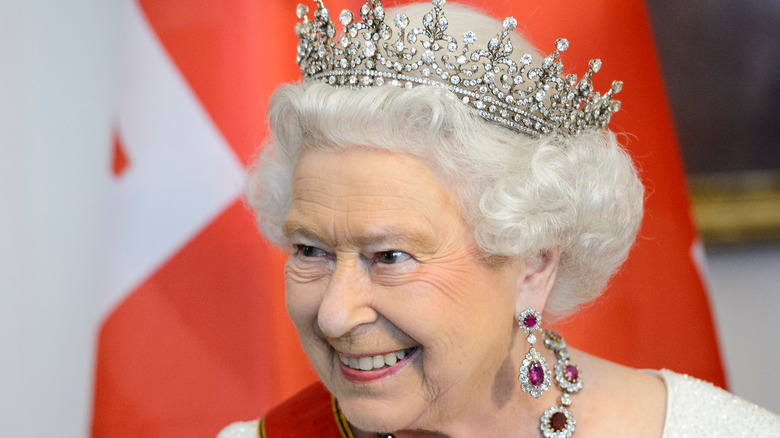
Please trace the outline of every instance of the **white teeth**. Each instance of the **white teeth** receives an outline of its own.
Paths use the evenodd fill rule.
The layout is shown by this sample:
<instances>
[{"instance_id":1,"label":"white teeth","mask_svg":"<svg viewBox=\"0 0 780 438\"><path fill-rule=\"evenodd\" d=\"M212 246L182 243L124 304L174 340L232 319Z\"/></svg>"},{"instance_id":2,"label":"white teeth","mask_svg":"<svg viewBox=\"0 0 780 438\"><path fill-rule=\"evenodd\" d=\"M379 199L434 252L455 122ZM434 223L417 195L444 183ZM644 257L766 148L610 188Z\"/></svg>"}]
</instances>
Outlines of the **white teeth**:
<instances>
[{"instance_id":1,"label":"white teeth","mask_svg":"<svg viewBox=\"0 0 780 438\"><path fill-rule=\"evenodd\" d=\"M368 357L361 357L359 360L359 368L364 371L372 370L373 366L373 362L372 358L367 356Z\"/></svg>"},{"instance_id":2,"label":"white teeth","mask_svg":"<svg viewBox=\"0 0 780 438\"><path fill-rule=\"evenodd\" d=\"M349 358L349 361L348 366L351 368L356 369L360 369L359 359L357 358Z\"/></svg>"},{"instance_id":3,"label":"white teeth","mask_svg":"<svg viewBox=\"0 0 780 438\"><path fill-rule=\"evenodd\" d=\"M413 349L408 349L382 355L366 356L358 358L352 357L340 356L341 362L353 369L367 371L378 369L380 369L386 366L392 366L405 357Z\"/></svg>"}]
</instances>

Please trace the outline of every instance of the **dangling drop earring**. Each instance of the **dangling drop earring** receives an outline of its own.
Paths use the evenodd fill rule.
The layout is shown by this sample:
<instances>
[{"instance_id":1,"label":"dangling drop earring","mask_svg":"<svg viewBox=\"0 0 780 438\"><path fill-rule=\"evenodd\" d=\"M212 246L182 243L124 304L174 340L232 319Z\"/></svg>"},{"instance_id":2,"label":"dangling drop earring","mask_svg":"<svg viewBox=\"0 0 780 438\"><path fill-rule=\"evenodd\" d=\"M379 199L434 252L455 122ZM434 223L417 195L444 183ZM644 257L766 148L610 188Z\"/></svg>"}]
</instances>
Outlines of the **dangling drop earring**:
<instances>
[{"instance_id":1,"label":"dangling drop earring","mask_svg":"<svg viewBox=\"0 0 780 438\"><path fill-rule=\"evenodd\" d=\"M534 398L539 398L550 386L550 373L548 365L543 356L538 353L535 348L536 337L533 333L541 327L541 314L532 309L527 309L522 312L518 318L518 323L523 331L528 334L527 341L531 345L519 370L519 379L522 391L528 393Z\"/></svg>"}]
</instances>

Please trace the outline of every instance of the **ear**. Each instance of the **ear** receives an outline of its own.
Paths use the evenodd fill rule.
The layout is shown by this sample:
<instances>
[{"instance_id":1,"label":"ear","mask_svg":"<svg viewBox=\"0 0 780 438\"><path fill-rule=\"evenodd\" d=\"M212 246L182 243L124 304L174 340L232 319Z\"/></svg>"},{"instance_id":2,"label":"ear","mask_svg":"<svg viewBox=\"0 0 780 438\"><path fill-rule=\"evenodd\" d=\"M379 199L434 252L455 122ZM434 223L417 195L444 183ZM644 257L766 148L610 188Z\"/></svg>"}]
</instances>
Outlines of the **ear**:
<instances>
[{"instance_id":1,"label":"ear","mask_svg":"<svg viewBox=\"0 0 780 438\"><path fill-rule=\"evenodd\" d=\"M520 265L520 274L518 278L516 290L516 305L515 314L519 315L526 309L531 308L541 313L543 313L548 298L555 281L560 259L560 248L556 247L542 251L535 256L523 259Z\"/></svg>"}]
</instances>

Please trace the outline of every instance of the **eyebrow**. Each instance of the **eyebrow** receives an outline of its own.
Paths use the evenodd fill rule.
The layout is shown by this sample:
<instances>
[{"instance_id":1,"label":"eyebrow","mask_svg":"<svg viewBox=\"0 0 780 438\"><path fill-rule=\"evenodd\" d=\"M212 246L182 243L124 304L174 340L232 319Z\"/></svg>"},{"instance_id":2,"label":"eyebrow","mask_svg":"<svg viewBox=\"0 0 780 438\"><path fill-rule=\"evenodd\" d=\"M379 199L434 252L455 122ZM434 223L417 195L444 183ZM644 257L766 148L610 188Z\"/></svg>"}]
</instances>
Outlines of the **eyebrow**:
<instances>
[{"instance_id":1,"label":"eyebrow","mask_svg":"<svg viewBox=\"0 0 780 438\"><path fill-rule=\"evenodd\" d=\"M381 244L386 242L401 243L409 244L424 248L429 248L432 244L432 236L419 230L411 230L403 231L394 226L390 225L370 230L355 236L351 236L350 240L358 246L362 247ZM295 235L299 235L329 245L333 245L332 239L326 237L321 233L314 229L305 222L294 219L285 222L283 228L285 236L289 238Z\"/></svg>"}]
</instances>

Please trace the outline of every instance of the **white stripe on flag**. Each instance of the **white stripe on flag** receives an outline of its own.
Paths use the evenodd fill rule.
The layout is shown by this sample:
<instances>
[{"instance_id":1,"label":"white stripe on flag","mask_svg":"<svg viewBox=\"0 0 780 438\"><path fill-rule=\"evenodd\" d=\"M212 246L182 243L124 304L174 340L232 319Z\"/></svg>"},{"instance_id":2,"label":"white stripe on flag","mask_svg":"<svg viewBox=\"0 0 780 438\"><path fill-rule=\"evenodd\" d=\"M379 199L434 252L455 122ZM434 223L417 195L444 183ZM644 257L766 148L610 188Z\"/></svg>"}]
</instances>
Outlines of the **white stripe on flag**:
<instances>
[{"instance_id":1,"label":"white stripe on flag","mask_svg":"<svg viewBox=\"0 0 780 438\"><path fill-rule=\"evenodd\" d=\"M113 218L106 250L109 257L104 297L100 308L104 316L126 296L227 207L239 197L243 181L243 167L194 94L160 43L136 1L125 1L123 13L125 24L125 40L118 107L118 122L120 134L130 165L112 184L111 193Z\"/></svg>"}]
</instances>

